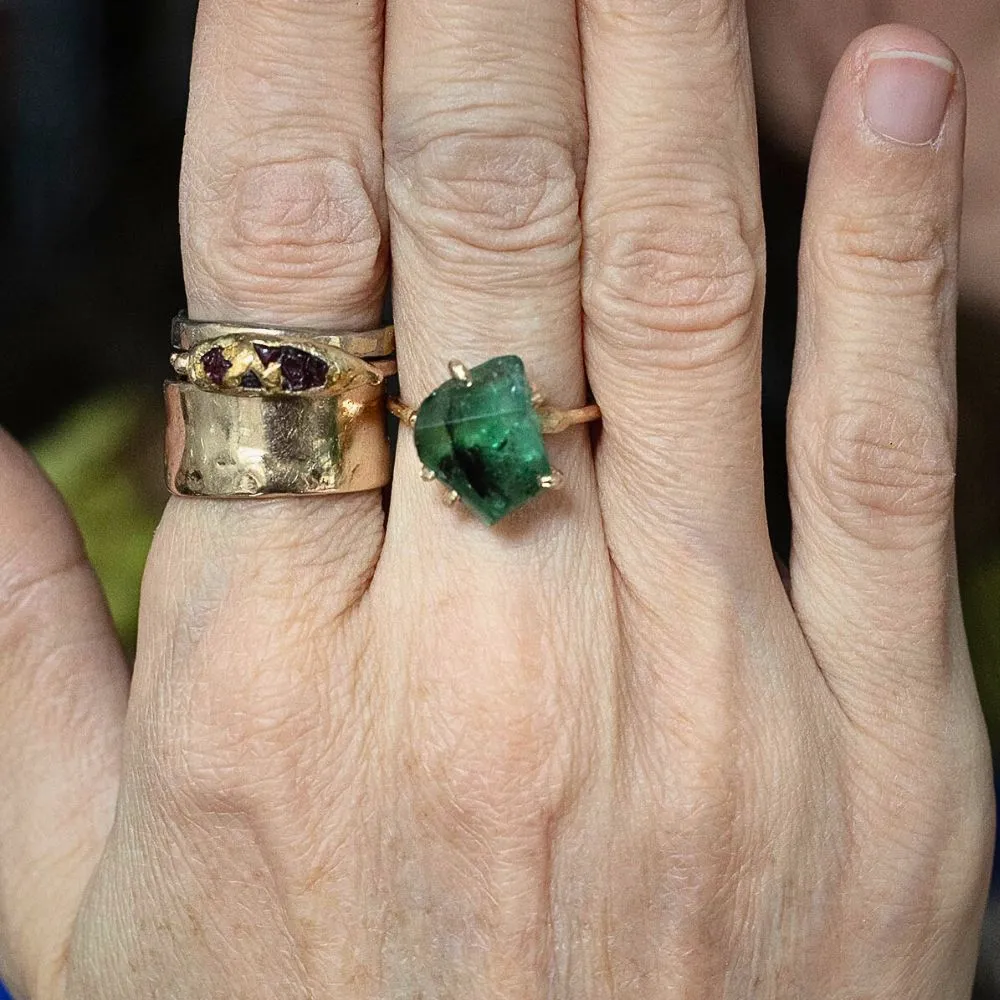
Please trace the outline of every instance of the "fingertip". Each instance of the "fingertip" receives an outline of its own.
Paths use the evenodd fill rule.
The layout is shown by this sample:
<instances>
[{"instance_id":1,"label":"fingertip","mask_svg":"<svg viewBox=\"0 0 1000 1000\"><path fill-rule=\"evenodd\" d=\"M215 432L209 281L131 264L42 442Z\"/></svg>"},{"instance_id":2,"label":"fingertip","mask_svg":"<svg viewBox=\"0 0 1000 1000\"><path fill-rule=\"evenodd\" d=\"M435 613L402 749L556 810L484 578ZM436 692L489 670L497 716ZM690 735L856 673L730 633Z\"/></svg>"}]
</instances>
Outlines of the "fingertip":
<instances>
[{"instance_id":1,"label":"fingertip","mask_svg":"<svg viewBox=\"0 0 1000 1000\"><path fill-rule=\"evenodd\" d=\"M856 138L879 153L907 155L907 149L938 148L952 138L961 138L964 132L964 76L959 58L945 42L929 31L905 24L886 24L865 31L848 46L831 81L816 143L822 143L826 132L837 132L837 120L852 129Z\"/></svg>"},{"instance_id":2,"label":"fingertip","mask_svg":"<svg viewBox=\"0 0 1000 1000\"><path fill-rule=\"evenodd\" d=\"M965 118L965 88L961 65L955 53L934 34L911 26L891 24L871 29L858 36L846 50L830 82L812 153L808 199L803 231L837 250L850 249L849 257L862 263L887 258L899 265L925 258L929 264L945 260L948 279L953 278L961 203Z\"/></svg>"}]
</instances>

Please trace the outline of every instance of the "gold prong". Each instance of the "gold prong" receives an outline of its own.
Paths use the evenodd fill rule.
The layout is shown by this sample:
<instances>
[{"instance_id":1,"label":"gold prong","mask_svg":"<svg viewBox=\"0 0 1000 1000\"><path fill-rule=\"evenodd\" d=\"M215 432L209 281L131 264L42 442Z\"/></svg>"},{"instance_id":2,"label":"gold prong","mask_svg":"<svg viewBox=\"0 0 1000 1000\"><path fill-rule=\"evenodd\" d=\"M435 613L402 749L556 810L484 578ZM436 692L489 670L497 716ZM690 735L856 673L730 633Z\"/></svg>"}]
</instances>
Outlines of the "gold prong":
<instances>
[{"instance_id":1,"label":"gold prong","mask_svg":"<svg viewBox=\"0 0 1000 1000\"><path fill-rule=\"evenodd\" d=\"M417 418L417 411L403 403L397 397L390 397L387 401L387 407L390 413L397 417L403 425L412 428L415 426Z\"/></svg>"},{"instance_id":2,"label":"gold prong","mask_svg":"<svg viewBox=\"0 0 1000 1000\"><path fill-rule=\"evenodd\" d=\"M462 362L455 360L451 360L448 366L452 378L463 383L468 387L472 385L468 370Z\"/></svg>"},{"instance_id":3,"label":"gold prong","mask_svg":"<svg viewBox=\"0 0 1000 1000\"><path fill-rule=\"evenodd\" d=\"M547 490L556 490L562 487L565 478L563 473L557 469L552 469L550 474L539 477L538 482L541 488Z\"/></svg>"},{"instance_id":4,"label":"gold prong","mask_svg":"<svg viewBox=\"0 0 1000 1000\"><path fill-rule=\"evenodd\" d=\"M544 394L533 385L531 387L531 402L532 406L537 407L541 406L545 400Z\"/></svg>"},{"instance_id":5,"label":"gold prong","mask_svg":"<svg viewBox=\"0 0 1000 1000\"><path fill-rule=\"evenodd\" d=\"M452 506L459 501L460 497L457 491L451 489L445 496L445 502L448 506Z\"/></svg>"},{"instance_id":6,"label":"gold prong","mask_svg":"<svg viewBox=\"0 0 1000 1000\"><path fill-rule=\"evenodd\" d=\"M437 477L437 473L424 465L421 472L421 479L426 482L434 481Z\"/></svg>"},{"instance_id":7,"label":"gold prong","mask_svg":"<svg viewBox=\"0 0 1000 1000\"><path fill-rule=\"evenodd\" d=\"M560 410L544 404L536 409L542 425L542 433L547 435L561 432L572 426L591 422L601 418L600 408L595 404L570 410Z\"/></svg>"}]
</instances>

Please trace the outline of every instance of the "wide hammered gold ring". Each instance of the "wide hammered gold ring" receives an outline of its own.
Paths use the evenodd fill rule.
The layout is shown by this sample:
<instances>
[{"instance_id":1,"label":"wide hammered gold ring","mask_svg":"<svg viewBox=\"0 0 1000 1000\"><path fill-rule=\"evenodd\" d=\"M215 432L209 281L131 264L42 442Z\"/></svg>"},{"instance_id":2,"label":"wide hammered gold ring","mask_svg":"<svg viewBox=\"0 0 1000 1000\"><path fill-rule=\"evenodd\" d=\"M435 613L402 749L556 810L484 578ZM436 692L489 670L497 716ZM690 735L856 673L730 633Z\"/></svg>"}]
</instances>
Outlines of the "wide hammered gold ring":
<instances>
[{"instance_id":1,"label":"wide hammered gold ring","mask_svg":"<svg viewBox=\"0 0 1000 1000\"><path fill-rule=\"evenodd\" d=\"M174 321L172 341L177 350L171 360L179 379L165 384L167 417L166 466L168 489L177 496L222 498L246 498L333 494L373 490L387 485L392 475L385 422L385 378L395 373L393 328L355 333L191 321L182 315Z\"/></svg>"}]
</instances>

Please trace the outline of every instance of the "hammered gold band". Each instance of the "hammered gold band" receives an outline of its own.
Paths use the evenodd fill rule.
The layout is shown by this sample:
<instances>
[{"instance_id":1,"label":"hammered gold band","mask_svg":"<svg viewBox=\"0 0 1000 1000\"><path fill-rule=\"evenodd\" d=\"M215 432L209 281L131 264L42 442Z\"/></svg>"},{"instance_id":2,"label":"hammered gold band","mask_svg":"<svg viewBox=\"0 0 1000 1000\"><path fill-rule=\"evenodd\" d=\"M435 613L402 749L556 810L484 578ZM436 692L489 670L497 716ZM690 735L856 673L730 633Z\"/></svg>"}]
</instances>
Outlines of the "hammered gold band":
<instances>
[{"instance_id":1,"label":"hammered gold band","mask_svg":"<svg viewBox=\"0 0 1000 1000\"><path fill-rule=\"evenodd\" d=\"M380 489L391 480L390 450L386 432L385 378L395 373L393 327L353 334L228 323L190 321L182 315L173 322L172 341L178 352L171 360L181 379L164 385L167 417L166 466L168 488L173 495L224 499L335 494Z\"/></svg>"}]
</instances>

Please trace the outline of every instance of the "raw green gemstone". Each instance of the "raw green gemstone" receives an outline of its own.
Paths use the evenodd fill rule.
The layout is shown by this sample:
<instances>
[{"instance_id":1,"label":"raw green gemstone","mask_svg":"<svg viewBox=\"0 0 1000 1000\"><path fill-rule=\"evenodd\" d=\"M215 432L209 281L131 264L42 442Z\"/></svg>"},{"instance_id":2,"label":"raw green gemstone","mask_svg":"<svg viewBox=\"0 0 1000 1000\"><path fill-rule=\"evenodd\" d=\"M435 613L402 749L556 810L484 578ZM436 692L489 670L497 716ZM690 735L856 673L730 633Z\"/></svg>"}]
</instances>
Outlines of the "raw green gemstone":
<instances>
[{"instance_id":1,"label":"raw green gemstone","mask_svg":"<svg viewBox=\"0 0 1000 1000\"><path fill-rule=\"evenodd\" d=\"M419 408L414 429L415 446L423 465L434 471L440 481L452 489L488 524L493 524L537 494L541 489L539 478L551 474L538 416L531 403L531 394L522 360L514 355L494 358L468 372L470 384L452 378L430 394Z\"/></svg>"}]
</instances>

